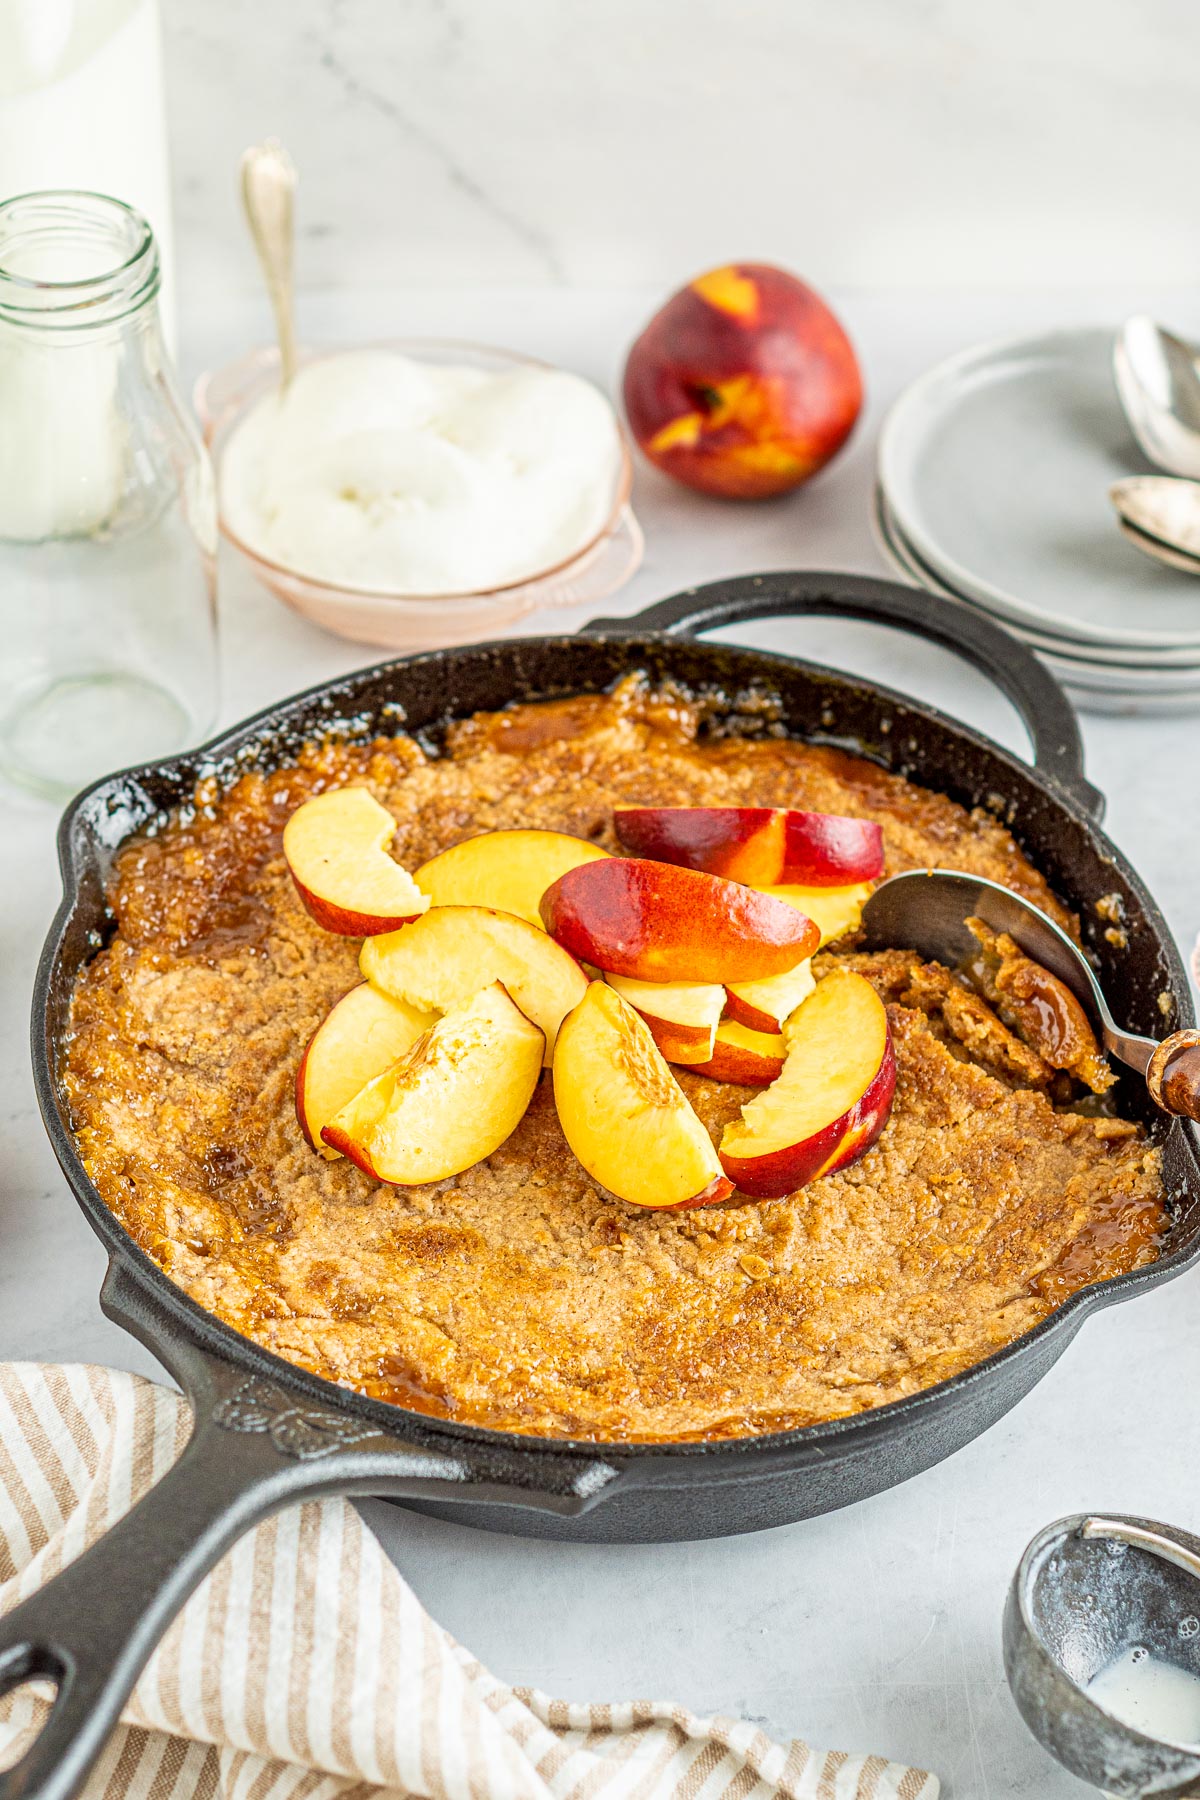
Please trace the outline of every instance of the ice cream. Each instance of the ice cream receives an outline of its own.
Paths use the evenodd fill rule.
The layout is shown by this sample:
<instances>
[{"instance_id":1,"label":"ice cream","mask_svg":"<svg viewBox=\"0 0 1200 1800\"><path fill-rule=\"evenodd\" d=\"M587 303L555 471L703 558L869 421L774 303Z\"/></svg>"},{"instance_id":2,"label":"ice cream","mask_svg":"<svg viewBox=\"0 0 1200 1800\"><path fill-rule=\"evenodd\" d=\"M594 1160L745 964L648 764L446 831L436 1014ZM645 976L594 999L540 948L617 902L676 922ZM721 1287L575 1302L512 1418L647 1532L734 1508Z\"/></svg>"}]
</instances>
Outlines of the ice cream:
<instances>
[{"instance_id":1,"label":"ice cream","mask_svg":"<svg viewBox=\"0 0 1200 1800\"><path fill-rule=\"evenodd\" d=\"M226 525L249 549L300 574L364 590L421 594L469 593L521 581L571 558L602 529L611 511L622 458L613 409L590 383L563 371L521 365L498 371L419 361L391 351L370 349L330 355L303 365L287 390L260 400L230 436L220 466L221 504Z\"/></svg>"}]
</instances>

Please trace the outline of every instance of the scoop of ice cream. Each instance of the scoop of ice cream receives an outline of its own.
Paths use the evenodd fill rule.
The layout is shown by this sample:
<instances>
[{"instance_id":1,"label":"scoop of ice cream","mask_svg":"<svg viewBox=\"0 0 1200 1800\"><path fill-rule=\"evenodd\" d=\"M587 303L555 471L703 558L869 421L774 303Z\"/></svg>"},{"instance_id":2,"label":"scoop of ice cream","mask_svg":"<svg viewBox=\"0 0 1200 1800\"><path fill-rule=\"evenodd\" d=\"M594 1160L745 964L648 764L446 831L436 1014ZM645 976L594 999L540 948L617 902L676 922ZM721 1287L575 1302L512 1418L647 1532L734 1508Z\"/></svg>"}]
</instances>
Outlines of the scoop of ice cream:
<instances>
[{"instance_id":1,"label":"scoop of ice cream","mask_svg":"<svg viewBox=\"0 0 1200 1800\"><path fill-rule=\"evenodd\" d=\"M564 371L518 368L494 374L468 367L425 364L385 350L332 355L302 367L286 392L259 401L231 436L221 463L221 498L227 524L251 549L302 574L360 589L428 594L467 592L517 582L571 558L601 529L610 511L621 456L613 409L592 385Z\"/></svg>"}]
</instances>

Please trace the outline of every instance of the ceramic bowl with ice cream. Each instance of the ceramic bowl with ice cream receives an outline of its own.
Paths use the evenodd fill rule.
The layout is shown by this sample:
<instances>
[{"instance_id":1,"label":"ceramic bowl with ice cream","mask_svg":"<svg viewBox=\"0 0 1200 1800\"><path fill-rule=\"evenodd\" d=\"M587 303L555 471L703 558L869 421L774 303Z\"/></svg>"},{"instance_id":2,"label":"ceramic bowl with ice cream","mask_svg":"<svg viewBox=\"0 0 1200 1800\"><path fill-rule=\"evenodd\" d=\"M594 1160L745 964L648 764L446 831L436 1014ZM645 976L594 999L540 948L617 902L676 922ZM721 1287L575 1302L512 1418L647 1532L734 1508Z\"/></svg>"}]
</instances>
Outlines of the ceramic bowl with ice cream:
<instances>
[{"instance_id":1,"label":"ceramic bowl with ice cream","mask_svg":"<svg viewBox=\"0 0 1200 1800\"><path fill-rule=\"evenodd\" d=\"M260 579L289 606L340 636L399 650L417 650L479 639L539 608L597 602L628 580L641 559L642 537L629 503L633 475L629 447L614 410L596 387L576 375L508 352L453 342L416 339L302 354L296 376L281 394L277 352L259 350L201 379L194 396L217 467L222 530Z\"/></svg>"}]
</instances>

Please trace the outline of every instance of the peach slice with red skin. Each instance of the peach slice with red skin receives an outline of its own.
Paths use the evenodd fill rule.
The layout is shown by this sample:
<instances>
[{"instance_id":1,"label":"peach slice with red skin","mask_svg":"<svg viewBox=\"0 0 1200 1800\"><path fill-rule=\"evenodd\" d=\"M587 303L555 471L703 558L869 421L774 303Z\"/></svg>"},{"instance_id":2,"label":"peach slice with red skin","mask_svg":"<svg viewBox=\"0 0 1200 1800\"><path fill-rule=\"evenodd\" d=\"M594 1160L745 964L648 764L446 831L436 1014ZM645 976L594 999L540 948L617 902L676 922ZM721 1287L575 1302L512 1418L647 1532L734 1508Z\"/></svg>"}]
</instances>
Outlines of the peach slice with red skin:
<instances>
[{"instance_id":1,"label":"peach slice with red skin","mask_svg":"<svg viewBox=\"0 0 1200 1800\"><path fill-rule=\"evenodd\" d=\"M890 1114L896 1079L896 1065L886 1010L871 984L855 972L837 969L826 976L788 1022L783 1033L786 1059L778 1080L742 1107L742 1118L726 1126L719 1151L722 1167L740 1191L757 1198L779 1198L856 1160L877 1140Z\"/></svg>"},{"instance_id":2,"label":"peach slice with red skin","mask_svg":"<svg viewBox=\"0 0 1200 1800\"><path fill-rule=\"evenodd\" d=\"M712 1054L706 1062L691 1065L691 1072L708 1076L719 1081L748 1086L769 1086L782 1072L785 1061L784 1039L781 1033L756 1030L730 1019L725 1019L717 1026Z\"/></svg>"},{"instance_id":3,"label":"peach slice with red skin","mask_svg":"<svg viewBox=\"0 0 1200 1800\"><path fill-rule=\"evenodd\" d=\"M544 894L540 911L549 934L575 956L607 971L642 981L723 983L761 979L784 972L811 954L819 939L819 929L788 904L749 887L707 874L652 860L609 858L569 870Z\"/></svg>"},{"instance_id":4,"label":"peach slice with red skin","mask_svg":"<svg viewBox=\"0 0 1200 1800\"><path fill-rule=\"evenodd\" d=\"M383 992L423 1011L444 1012L467 1001L477 990L499 979L514 1002L544 1034L546 1066L551 1062L556 1033L563 1018L582 998L589 980L572 956L542 930L513 915L477 906L437 906L397 932L366 939L360 953L360 970L367 980Z\"/></svg>"},{"instance_id":5,"label":"peach slice with red skin","mask_svg":"<svg viewBox=\"0 0 1200 1800\"><path fill-rule=\"evenodd\" d=\"M683 1064L702 1063L712 1056L716 1030L726 1003L725 990L717 983L651 983L607 973L606 980L639 1014L649 1028L658 1048L667 1061Z\"/></svg>"},{"instance_id":6,"label":"peach slice with red skin","mask_svg":"<svg viewBox=\"0 0 1200 1800\"><path fill-rule=\"evenodd\" d=\"M351 787L324 792L301 804L289 817L283 833L283 852L301 901L313 919L326 930L341 935L360 937L390 931L424 913L430 903L407 872L387 853L396 829L395 819L365 788Z\"/></svg>"},{"instance_id":7,"label":"peach slice with red skin","mask_svg":"<svg viewBox=\"0 0 1200 1800\"><path fill-rule=\"evenodd\" d=\"M614 826L620 843L633 854L704 871L762 889L794 882L814 887L838 887L879 878L884 866L881 826L870 820L780 808L726 807L619 807L614 810Z\"/></svg>"},{"instance_id":8,"label":"peach slice with red skin","mask_svg":"<svg viewBox=\"0 0 1200 1800\"><path fill-rule=\"evenodd\" d=\"M786 1020L813 991L816 983L808 959L781 975L757 982L734 984L726 989L725 1017L757 1033L778 1034Z\"/></svg>"},{"instance_id":9,"label":"peach slice with red skin","mask_svg":"<svg viewBox=\"0 0 1200 1800\"><path fill-rule=\"evenodd\" d=\"M435 1016L381 993L364 981L344 995L325 1017L308 1044L297 1071L295 1086L296 1115L303 1137L312 1148L320 1148L321 1130L366 1084L398 1060L435 1021ZM341 1153L325 1148L322 1153L329 1158Z\"/></svg>"},{"instance_id":10,"label":"peach slice with red skin","mask_svg":"<svg viewBox=\"0 0 1200 1800\"><path fill-rule=\"evenodd\" d=\"M604 1188L631 1205L668 1210L693 1208L719 1203L732 1192L732 1183L723 1173L710 1137L668 1068L644 1020L610 985L596 981L560 1028L553 1066L554 1096L560 1124L569 1147L588 1174Z\"/></svg>"},{"instance_id":11,"label":"peach slice with red skin","mask_svg":"<svg viewBox=\"0 0 1200 1800\"><path fill-rule=\"evenodd\" d=\"M785 813L779 808L721 807L676 807L614 807L613 825L621 846L634 855L686 867L764 888L783 881Z\"/></svg>"},{"instance_id":12,"label":"peach slice with red skin","mask_svg":"<svg viewBox=\"0 0 1200 1800\"><path fill-rule=\"evenodd\" d=\"M571 867L605 858L609 852L585 840L551 830L517 829L488 832L469 838L433 858L414 871L413 880L434 905L479 905L511 913L542 930L539 903L547 888Z\"/></svg>"},{"instance_id":13,"label":"peach slice with red skin","mask_svg":"<svg viewBox=\"0 0 1200 1800\"><path fill-rule=\"evenodd\" d=\"M497 980L433 1024L396 1063L370 1081L323 1127L322 1138L374 1179L392 1185L418 1185L455 1176L489 1156L511 1135L526 1111L539 1079L545 1040Z\"/></svg>"},{"instance_id":14,"label":"peach slice with red skin","mask_svg":"<svg viewBox=\"0 0 1200 1800\"><path fill-rule=\"evenodd\" d=\"M875 821L847 816L792 810L786 813L784 861L780 884L795 883L812 887L841 887L880 879L884 870L883 828Z\"/></svg>"}]
</instances>

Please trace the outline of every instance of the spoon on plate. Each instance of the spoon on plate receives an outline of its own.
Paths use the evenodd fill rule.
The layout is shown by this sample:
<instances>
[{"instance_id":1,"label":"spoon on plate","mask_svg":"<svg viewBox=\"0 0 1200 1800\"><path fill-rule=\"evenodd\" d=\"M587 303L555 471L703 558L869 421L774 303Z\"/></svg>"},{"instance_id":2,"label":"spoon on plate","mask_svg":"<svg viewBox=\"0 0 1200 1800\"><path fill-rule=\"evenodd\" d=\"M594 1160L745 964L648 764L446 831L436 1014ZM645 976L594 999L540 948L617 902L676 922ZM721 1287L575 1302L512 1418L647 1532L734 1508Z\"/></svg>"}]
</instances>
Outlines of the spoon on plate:
<instances>
[{"instance_id":1,"label":"spoon on plate","mask_svg":"<svg viewBox=\"0 0 1200 1800\"><path fill-rule=\"evenodd\" d=\"M1194 348L1144 315L1135 315L1127 321L1115 339L1112 363L1119 397L1137 442L1148 458L1171 475L1200 479L1200 377Z\"/></svg>"},{"instance_id":2,"label":"spoon on plate","mask_svg":"<svg viewBox=\"0 0 1200 1800\"><path fill-rule=\"evenodd\" d=\"M906 947L953 970L967 967L979 954L979 945L965 920L978 917L996 933L1007 933L1026 955L1057 978L1070 990L1087 1014L1107 1052L1145 1077L1150 1096L1163 1111L1200 1121L1200 1030L1178 1030L1162 1041L1122 1030L1114 1020L1095 976L1081 950L1043 911L1003 886L966 873L935 869L904 872L882 883L867 900L861 919L868 949Z\"/></svg>"},{"instance_id":3,"label":"spoon on plate","mask_svg":"<svg viewBox=\"0 0 1200 1800\"><path fill-rule=\"evenodd\" d=\"M245 150L240 163L240 185L242 202L274 314L280 358L280 388L286 391L295 373L297 362L293 296L294 198L297 176L291 157L280 141L273 138Z\"/></svg>"},{"instance_id":4,"label":"spoon on plate","mask_svg":"<svg viewBox=\"0 0 1200 1800\"><path fill-rule=\"evenodd\" d=\"M1200 574L1200 393L1200 369L1195 348L1145 315L1135 315L1125 322L1113 345L1113 368L1119 397L1132 432L1145 455L1168 473L1161 477L1138 477L1118 482L1109 489L1120 529L1129 542L1145 554L1183 573Z\"/></svg>"},{"instance_id":5,"label":"spoon on plate","mask_svg":"<svg viewBox=\"0 0 1200 1800\"><path fill-rule=\"evenodd\" d=\"M1167 476L1140 476L1122 480L1110 486L1109 497L1117 512L1119 528L1128 540L1143 553L1187 574L1200 574L1200 482Z\"/></svg>"}]
</instances>

